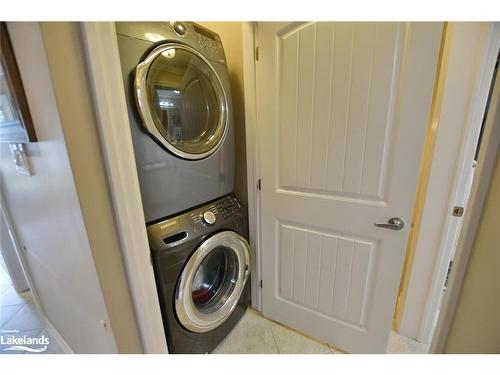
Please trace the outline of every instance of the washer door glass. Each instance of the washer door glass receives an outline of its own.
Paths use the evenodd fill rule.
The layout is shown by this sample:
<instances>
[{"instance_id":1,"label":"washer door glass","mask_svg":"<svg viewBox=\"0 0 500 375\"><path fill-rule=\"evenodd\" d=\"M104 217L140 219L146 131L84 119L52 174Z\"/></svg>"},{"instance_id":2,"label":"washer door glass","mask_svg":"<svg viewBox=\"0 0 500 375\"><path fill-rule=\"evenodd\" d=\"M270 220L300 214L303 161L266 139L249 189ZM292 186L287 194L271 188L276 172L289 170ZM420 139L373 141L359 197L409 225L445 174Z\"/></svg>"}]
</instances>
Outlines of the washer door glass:
<instances>
[{"instance_id":1,"label":"washer door glass","mask_svg":"<svg viewBox=\"0 0 500 375\"><path fill-rule=\"evenodd\" d=\"M203 259L195 272L191 289L192 299L195 307L202 313L211 313L219 309L228 299L233 291L238 278L238 274L239 266L237 257L234 251L225 247L218 247L213 250Z\"/></svg>"},{"instance_id":2,"label":"washer door glass","mask_svg":"<svg viewBox=\"0 0 500 375\"><path fill-rule=\"evenodd\" d=\"M140 113L147 130L154 136L169 150L178 156L189 159L200 159L206 157L215 151L223 140L227 130L227 101L221 82L215 71L207 60L195 50L187 46L174 43L169 43L155 48L145 60L137 67L136 82L136 94Z\"/></svg>"},{"instance_id":3,"label":"washer door glass","mask_svg":"<svg viewBox=\"0 0 500 375\"><path fill-rule=\"evenodd\" d=\"M249 275L250 255L248 243L244 238L232 231L225 231L216 234L204 241L196 250L185 265L180 277L176 292L175 303L175 309L180 323L187 329L194 332L207 332L219 326L229 317L236 306L240 298Z\"/></svg>"}]
</instances>

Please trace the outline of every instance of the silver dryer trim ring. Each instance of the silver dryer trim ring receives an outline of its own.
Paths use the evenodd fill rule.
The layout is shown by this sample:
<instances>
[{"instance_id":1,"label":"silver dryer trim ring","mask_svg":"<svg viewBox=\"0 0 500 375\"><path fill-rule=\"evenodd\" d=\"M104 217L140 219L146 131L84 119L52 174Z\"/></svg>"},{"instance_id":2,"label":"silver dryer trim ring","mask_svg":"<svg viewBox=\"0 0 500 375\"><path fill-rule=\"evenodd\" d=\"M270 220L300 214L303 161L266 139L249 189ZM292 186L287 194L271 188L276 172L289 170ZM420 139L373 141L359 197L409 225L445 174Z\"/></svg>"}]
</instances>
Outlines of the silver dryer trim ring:
<instances>
[{"instance_id":1,"label":"silver dryer trim ring","mask_svg":"<svg viewBox=\"0 0 500 375\"><path fill-rule=\"evenodd\" d=\"M145 59L137 65L134 83L134 87L136 102L142 121L143 126L149 134L153 136L165 147L175 155L188 160L198 160L203 159L211 155L217 151L223 143L228 132L228 126L229 111L226 91L219 76L211 64L202 54L192 47L182 44L174 42L168 42L153 49ZM146 82L147 76L150 66L157 56L169 48L173 48L182 49L194 54L206 63L220 87L222 94L221 113L219 118L219 122L224 127L223 134L217 144L208 151L201 153L188 153L180 150L172 144L168 142L158 129L153 119L150 108L148 104Z\"/></svg>"}]
</instances>

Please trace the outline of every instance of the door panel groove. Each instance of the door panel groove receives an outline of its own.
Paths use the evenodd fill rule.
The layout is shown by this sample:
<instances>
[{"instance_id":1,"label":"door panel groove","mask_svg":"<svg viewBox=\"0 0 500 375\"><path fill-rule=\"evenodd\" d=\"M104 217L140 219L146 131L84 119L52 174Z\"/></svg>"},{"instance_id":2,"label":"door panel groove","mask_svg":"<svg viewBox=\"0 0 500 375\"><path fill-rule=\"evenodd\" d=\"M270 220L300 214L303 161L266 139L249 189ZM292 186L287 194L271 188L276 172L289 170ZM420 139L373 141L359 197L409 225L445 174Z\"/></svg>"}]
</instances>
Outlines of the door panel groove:
<instances>
[{"instance_id":1,"label":"door panel groove","mask_svg":"<svg viewBox=\"0 0 500 375\"><path fill-rule=\"evenodd\" d=\"M296 80L295 115L295 146L292 150L295 156L295 165L294 163L295 170L295 174L294 185L297 186L297 154L296 150L298 142L298 134L299 124L298 109L299 111L298 101L300 89L300 79L299 81L300 73L300 61L299 57L300 45L300 31L299 31L296 38L297 39L296 46Z\"/></svg>"},{"instance_id":2,"label":"door panel groove","mask_svg":"<svg viewBox=\"0 0 500 375\"><path fill-rule=\"evenodd\" d=\"M337 266L338 252L338 238L336 238L335 241L335 250L334 255L335 253L333 264L332 277L332 281L330 298L329 309L329 313L332 313L333 309L333 305L335 294L335 278Z\"/></svg>"},{"instance_id":3,"label":"door panel groove","mask_svg":"<svg viewBox=\"0 0 500 375\"><path fill-rule=\"evenodd\" d=\"M316 86L316 58L317 28L315 23L314 25L313 59L312 68L312 76L311 83L312 81L311 100L311 108L310 131L309 159L309 168L308 170L309 174L309 178L307 187L311 188L312 173L313 165L312 166L313 158L313 138L315 126L315 113L314 109Z\"/></svg>"},{"instance_id":4,"label":"door panel groove","mask_svg":"<svg viewBox=\"0 0 500 375\"><path fill-rule=\"evenodd\" d=\"M348 136L349 132L348 131L349 125L351 102L352 77L352 62L354 42L354 31L355 30L351 29L350 53L349 62L349 81L348 86L346 114L344 137L344 143L342 159L341 179L340 186L341 186L340 191L344 192L345 167L347 150Z\"/></svg>"},{"instance_id":5,"label":"door panel groove","mask_svg":"<svg viewBox=\"0 0 500 375\"><path fill-rule=\"evenodd\" d=\"M322 273L322 267L321 267L323 260L323 236L320 236L320 246L319 248L320 252L318 266L318 282L316 290L317 290L316 297L317 295L315 309L319 311L320 292Z\"/></svg>"},{"instance_id":6,"label":"door panel groove","mask_svg":"<svg viewBox=\"0 0 500 375\"><path fill-rule=\"evenodd\" d=\"M351 292L351 286L353 274L353 266L355 254L356 244L357 243L353 241L351 250L349 268L349 272L347 288L347 295L345 303L344 312L344 319L346 319L348 314L348 309L350 304Z\"/></svg>"},{"instance_id":7,"label":"door panel groove","mask_svg":"<svg viewBox=\"0 0 500 375\"><path fill-rule=\"evenodd\" d=\"M323 190L327 192L327 185L328 177L330 169L329 164L329 152L330 148L329 145L331 142L330 140L332 124L331 123L331 117L333 106L332 98L332 94L334 79L333 75L334 67L334 60L333 56L335 47L335 22L332 25L331 39L330 46L330 68L329 83L328 112L327 133L326 142L327 140L326 155L326 169L325 167Z\"/></svg>"},{"instance_id":8,"label":"door panel groove","mask_svg":"<svg viewBox=\"0 0 500 375\"><path fill-rule=\"evenodd\" d=\"M309 232L306 232L306 238L305 257L305 269L303 281L303 288L304 292L303 294L302 301L305 305L306 303L306 296L307 290L306 292L307 272L308 262L309 248L310 244L309 243Z\"/></svg>"}]
</instances>

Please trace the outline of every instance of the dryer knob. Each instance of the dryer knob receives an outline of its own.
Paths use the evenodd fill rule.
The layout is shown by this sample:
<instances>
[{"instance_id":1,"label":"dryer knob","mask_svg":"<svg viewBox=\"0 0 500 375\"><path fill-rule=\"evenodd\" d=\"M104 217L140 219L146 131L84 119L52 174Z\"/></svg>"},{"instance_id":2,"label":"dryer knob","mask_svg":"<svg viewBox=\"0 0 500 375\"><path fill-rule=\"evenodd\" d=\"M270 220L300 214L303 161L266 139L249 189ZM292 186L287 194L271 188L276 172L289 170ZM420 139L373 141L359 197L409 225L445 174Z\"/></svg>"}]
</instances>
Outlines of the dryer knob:
<instances>
[{"instance_id":1,"label":"dryer knob","mask_svg":"<svg viewBox=\"0 0 500 375\"><path fill-rule=\"evenodd\" d=\"M183 23L179 22L174 22L173 27L174 31L180 36L184 36L185 35L187 30L185 25Z\"/></svg>"},{"instance_id":2,"label":"dryer knob","mask_svg":"<svg viewBox=\"0 0 500 375\"><path fill-rule=\"evenodd\" d=\"M206 211L202 213L202 220L205 224L209 225L213 225L215 223L216 219L216 218L215 214L211 211Z\"/></svg>"}]
</instances>

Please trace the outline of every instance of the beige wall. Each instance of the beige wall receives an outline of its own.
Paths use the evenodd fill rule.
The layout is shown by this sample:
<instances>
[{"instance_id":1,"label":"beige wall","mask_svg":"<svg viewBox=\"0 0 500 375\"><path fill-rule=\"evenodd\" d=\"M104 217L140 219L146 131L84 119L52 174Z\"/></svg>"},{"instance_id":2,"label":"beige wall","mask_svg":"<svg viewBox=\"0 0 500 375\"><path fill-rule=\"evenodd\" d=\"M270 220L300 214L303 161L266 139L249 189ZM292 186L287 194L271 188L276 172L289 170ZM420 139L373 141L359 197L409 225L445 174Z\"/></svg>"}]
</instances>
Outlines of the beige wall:
<instances>
[{"instance_id":1,"label":"beige wall","mask_svg":"<svg viewBox=\"0 0 500 375\"><path fill-rule=\"evenodd\" d=\"M197 22L205 27L219 34L222 40L227 60L231 83L235 130L235 154L236 160L235 189L235 193L245 206L247 206L247 190L246 157L245 124L244 99L243 66L242 43L242 22Z\"/></svg>"},{"instance_id":2,"label":"beige wall","mask_svg":"<svg viewBox=\"0 0 500 375\"><path fill-rule=\"evenodd\" d=\"M25 256L46 316L76 353L123 352L142 352L140 341L131 303L110 201L84 61L79 25L75 23L52 23L39 25L31 24L9 24L14 46L39 142L27 145L26 150L33 169L33 176L22 176L16 173L7 145L1 145L0 169L2 191L20 242L26 248ZM108 329L103 328L101 320L107 323Z\"/></svg>"},{"instance_id":3,"label":"beige wall","mask_svg":"<svg viewBox=\"0 0 500 375\"><path fill-rule=\"evenodd\" d=\"M500 225L500 153L499 153L488 194L484 206L467 270L465 275L464 282L453 322L451 326L445 348L445 353L500 353ZM500 126L500 116L497 116L496 126Z\"/></svg>"}]
</instances>

